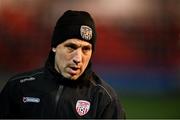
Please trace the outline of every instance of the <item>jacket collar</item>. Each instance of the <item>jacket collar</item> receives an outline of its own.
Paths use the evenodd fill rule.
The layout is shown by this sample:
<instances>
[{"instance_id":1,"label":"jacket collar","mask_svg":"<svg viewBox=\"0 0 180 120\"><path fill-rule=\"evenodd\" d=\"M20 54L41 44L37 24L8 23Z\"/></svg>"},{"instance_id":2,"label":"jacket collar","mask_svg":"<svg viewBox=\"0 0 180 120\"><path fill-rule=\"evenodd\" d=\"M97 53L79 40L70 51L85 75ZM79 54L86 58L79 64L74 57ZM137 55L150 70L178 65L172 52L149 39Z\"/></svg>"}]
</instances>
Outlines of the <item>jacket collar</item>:
<instances>
[{"instance_id":1,"label":"jacket collar","mask_svg":"<svg viewBox=\"0 0 180 120\"><path fill-rule=\"evenodd\" d=\"M60 84L65 84L69 85L82 84L87 83L91 76L92 75L91 62L89 62L89 63L83 74L76 80L71 80L64 77L58 72L55 70L54 65L54 56L55 56L54 52L50 51L48 58L45 64L45 69L47 73L51 80L52 79L53 79Z\"/></svg>"}]
</instances>

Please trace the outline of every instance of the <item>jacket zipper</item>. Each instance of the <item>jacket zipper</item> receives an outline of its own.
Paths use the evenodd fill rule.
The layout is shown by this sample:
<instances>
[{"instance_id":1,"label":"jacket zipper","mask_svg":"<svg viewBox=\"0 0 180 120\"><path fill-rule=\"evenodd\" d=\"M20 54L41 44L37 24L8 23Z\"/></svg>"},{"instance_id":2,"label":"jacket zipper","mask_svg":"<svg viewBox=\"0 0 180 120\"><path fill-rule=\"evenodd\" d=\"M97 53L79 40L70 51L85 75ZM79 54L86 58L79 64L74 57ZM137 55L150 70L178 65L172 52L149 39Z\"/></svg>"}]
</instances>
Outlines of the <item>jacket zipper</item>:
<instances>
[{"instance_id":1,"label":"jacket zipper","mask_svg":"<svg viewBox=\"0 0 180 120\"><path fill-rule=\"evenodd\" d=\"M56 109L56 115L58 115L57 111L58 113L58 107L60 102L60 98L63 90L63 85L59 85L56 95L55 102L56 107L55 105Z\"/></svg>"}]
</instances>

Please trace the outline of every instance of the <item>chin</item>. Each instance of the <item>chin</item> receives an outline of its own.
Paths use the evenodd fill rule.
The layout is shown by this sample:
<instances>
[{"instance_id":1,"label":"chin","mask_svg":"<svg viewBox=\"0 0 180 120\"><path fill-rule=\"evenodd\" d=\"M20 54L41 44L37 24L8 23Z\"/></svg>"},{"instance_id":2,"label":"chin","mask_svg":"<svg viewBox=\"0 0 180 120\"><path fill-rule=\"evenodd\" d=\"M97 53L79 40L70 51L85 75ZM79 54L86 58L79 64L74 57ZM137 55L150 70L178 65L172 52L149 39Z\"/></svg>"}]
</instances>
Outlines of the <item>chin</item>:
<instances>
[{"instance_id":1,"label":"chin","mask_svg":"<svg viewBox=\"0 0 180 120\"><path fill-rule=\"evenodd\" d=\"M66 78L72 80L76 80L80 77L76 76L72 76L68 75L69 76L63 76Z\"/></svg>"},{"instance_id":2,"label":"chin","mask_svg":"<svg viewBox=\"0 0 180 120\"><path fill-rule=\"evenodd\" d=\"M69 79L73 80L77 80L79 78L77 77L72 77Z\"/></svg>"},{"instance_id":3,"label":"chin","mask_svg":"<svg viewBox=\"0 0 180 120\"><path fill-rule=\"evenodd\" d=\"M76 75L64 74L63 76L68 79L72 80L76 80L82 75L74 74Z\"/></svg>"}]
</instances>

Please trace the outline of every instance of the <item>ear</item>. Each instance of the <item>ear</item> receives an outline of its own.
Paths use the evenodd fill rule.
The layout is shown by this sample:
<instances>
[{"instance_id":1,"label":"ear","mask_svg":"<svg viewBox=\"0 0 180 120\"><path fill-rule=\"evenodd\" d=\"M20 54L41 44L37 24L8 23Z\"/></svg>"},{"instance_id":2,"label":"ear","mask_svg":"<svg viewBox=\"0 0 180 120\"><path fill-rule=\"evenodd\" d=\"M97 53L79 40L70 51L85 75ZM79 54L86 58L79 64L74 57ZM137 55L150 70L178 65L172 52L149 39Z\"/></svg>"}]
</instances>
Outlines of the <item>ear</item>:
<instances>
[{"instance_id":1,"label":"ear","mask_svg":"<svg viewBox=\"0 0 180 120\"><path fill-rule=\"evenodd\" d=\"M52 48L52 51L55 52L56 52L56 48Z\"/></svg>"}]
</instances>

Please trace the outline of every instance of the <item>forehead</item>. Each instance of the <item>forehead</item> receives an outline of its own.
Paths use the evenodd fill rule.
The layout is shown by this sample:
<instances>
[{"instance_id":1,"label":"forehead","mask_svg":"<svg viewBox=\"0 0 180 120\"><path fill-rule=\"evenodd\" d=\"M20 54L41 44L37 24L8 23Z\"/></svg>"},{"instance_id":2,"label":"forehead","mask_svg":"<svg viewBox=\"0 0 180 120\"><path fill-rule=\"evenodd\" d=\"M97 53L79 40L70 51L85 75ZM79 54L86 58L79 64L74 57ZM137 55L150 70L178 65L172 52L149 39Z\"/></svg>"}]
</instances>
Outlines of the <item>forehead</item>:
<instances>
[{"instance_id":1,"label":"forehead","mask_svg":"<svg viewBox=\"0 0 180 120\"><path fill-rule=\"evenodd\" d=\"M71 44L69 43L74 44L84 46L91 46L91 44L90 43L83 40L77 39L68 39L61 44Z\"/></svg>"}]
</instances>

